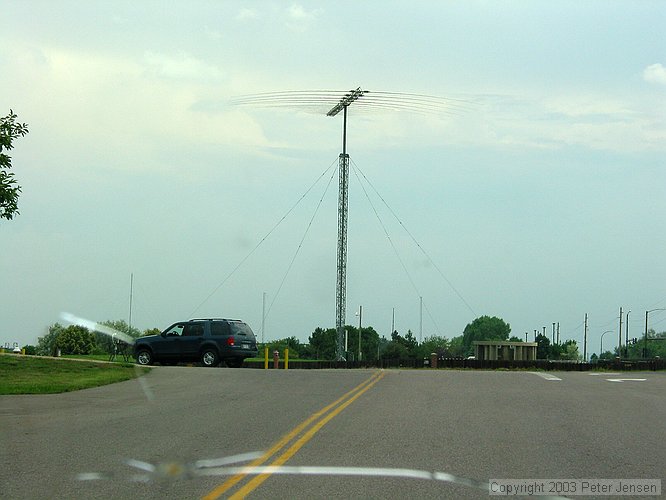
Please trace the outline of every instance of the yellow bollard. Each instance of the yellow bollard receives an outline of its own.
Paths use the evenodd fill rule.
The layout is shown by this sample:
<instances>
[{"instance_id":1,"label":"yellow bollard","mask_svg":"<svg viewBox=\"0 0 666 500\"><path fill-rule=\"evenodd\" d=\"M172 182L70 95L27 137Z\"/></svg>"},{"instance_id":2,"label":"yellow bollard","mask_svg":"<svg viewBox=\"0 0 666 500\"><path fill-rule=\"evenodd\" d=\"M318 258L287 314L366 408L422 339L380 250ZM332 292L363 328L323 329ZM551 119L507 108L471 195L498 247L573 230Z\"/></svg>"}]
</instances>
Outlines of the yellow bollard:
<instances>
[{"instance_id":1,"label":"yellow bollard","mask_svg":"<svg viewBox=\"0 0 666 500\"><path fill-rule=\"evenodd\" d=\"M269 350L267 346L265 348L265 349L264 369L268 369L268 365L269 361L268 358L268 354Z\"/></svg>"},{"instance_id":2,"label":"yellow bollard","mask_svg":"<svg viewBox=\"0 0 666 500\"><path fill-rule=\"evenodd\" d=\"M289 349L287 348L285 348L285 370L288 369L289 357Z\"/></svg>"}]
</instances>

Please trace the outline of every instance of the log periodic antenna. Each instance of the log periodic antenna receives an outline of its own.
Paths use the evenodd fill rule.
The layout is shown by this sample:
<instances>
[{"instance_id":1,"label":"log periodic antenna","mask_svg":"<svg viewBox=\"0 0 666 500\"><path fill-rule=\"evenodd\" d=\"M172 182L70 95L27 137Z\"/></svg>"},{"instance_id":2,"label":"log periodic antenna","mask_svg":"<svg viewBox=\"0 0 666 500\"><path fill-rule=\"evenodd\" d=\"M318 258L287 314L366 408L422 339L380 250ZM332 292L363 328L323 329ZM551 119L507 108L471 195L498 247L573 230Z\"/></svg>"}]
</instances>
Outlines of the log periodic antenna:
<instances>
[{"instance_id":1,"label":"log periodic antenna","mask_svg":"<svg viewBox=\"0 0 666 500\"><path fill-rule=\"evenodd\" d=\"M336 355L338 360L343 360L345 355L344 350L344 333L346 314L346 279L347 245L348 202L349 156L346 151L347 109L351 103L363 96L365 92L359 88L346 94L332 109L328 111L327 116L333 117L343 110L343 141L342 152L339 156L339 183L338 216L337 263L336 298Z\"/></svg>"}]
</instances>

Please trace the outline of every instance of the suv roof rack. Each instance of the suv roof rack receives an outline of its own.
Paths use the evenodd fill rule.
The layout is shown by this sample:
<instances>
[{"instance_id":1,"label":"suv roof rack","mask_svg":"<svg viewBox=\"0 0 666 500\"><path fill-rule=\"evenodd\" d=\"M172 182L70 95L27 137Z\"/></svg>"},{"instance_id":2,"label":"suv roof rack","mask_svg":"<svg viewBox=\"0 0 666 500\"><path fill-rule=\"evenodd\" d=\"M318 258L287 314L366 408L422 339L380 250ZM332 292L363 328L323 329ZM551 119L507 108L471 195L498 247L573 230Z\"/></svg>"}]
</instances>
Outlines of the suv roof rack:
<instances>
[{"instance_id":1,"label":"suv roof rack","mask_svg":"<svg viewBox=\"0 0 666 500\"><path fill-rule=\"evenodd\" d=\"M232 321L239 322L242 321L237 319L219 318L194 318L189 320L190 321Z\"/></svg>"}]
</instances>

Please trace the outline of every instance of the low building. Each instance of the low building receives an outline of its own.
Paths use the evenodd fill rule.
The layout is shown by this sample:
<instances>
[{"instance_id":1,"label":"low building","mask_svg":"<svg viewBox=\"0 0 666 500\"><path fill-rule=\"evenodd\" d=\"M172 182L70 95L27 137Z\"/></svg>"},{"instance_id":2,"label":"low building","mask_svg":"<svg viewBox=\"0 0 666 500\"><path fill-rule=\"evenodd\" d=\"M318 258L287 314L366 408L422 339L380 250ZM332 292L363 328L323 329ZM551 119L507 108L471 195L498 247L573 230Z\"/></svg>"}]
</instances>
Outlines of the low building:
<instances>
[{"instance_id":1,"label":"low building","mask_svg":"<svg viewBox=\"0 0 666 500\"><path fill-rule=\"evenodd\" d=\"M534 342L520 342L498 341L474 341L473 343L475 350L475 356L477 360L508 360L512 361L533 360L537 360L537 349L538 343Z\"/></svg>"}]
</instances>

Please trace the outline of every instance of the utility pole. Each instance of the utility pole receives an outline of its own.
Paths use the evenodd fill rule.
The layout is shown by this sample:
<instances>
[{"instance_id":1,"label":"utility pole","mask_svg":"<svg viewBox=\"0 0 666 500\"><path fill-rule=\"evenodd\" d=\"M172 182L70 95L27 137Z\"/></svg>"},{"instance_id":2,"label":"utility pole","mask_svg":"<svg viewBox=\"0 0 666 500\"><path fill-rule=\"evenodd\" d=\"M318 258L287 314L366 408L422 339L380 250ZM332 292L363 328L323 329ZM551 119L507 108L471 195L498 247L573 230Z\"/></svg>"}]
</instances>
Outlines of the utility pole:
<instances>
[{"instance_id":1,"label":"utility pole","mask_svg":"<svg viewBox=\"0 0 666 500\"><path fill-rule=\"evenodd\" d=\"M555 331L555 327L556 323L554 321L552 324L552 328L553 344L557 343L556 342Z\"/></svg>"},{"instance_id":2,"label":"utility pole","mask_svg":"<svg viewBox=\"0 0 666 500\"><path fill-rule=\"evenodd\" d=\"M622 341L622 320L623 314L622 307L620 307L619 322L619 331L618 352L618 356L620 359L622 355L621 351L622 345L621 339Z\"/></svg>"},{"instance_id":3,"label":"utility pole","mask_svg":"<svg viewBox=\"0 0 666 500\"><path fill-rule=\"evenodd\" d=\"M645 335L643 343L643 358L647 360L647 315L651 312L649 311L645 311Z\"/></svg>"},{"instance_id":4,"label":"utility pole","mask_svg":"<svg viewBox=\"0 0 666 500\"><path fill-rule=\"evenodd\" d=\"M361 361L362 356L361 345L361 341L362 321L362 306L359 306L359 324L358 345L358 361Z\"/></svg>"},{"instance_id":5,"label":"utility pole","mask_svg":"<svg viewBox=\"0 0 666 500\"><path fill-rule=\"evenodd\" d=\"M560 325L558 321L557 324L557 343L560 344Z\"/></svg>"},{"instance_id":6,"label":"utility pole","mask_svg":"<svg viewBox=\"0 0 666 500\"><path fill-rule=\"evenodd\" d=\"M347 246L348 198L349 164L349 156L346 151L347 107L365 93L360 87L347 93L326 115L332 117L343 111L343 149L339 157L339 188L338 211L338 235L337 258L336 305L336 326L337 338L336 353L338 361L344 358L343 348L346 311L346 280Z\"/></svg>"},{"instance_id":7,"label":"utility pole","mask_svg":"<svg viewBox=\"0 0 666 500\"><path fill-rule=\"evenodd\" d=\"M628 358L628 343L629 341L628 337L629 319L629 313L632 311L630 310L626 312L625 337L625 358Z\"/></svg>"},{"instance_id":8,"label":"utility pole","mask_svg":"<svg viewBox=\"0 0 666 500\"><path fill-rule=\"evenodd\" d=\"M421 295L420 298L420 309L419 336L419 344L423 343L422 342L423 326L423 299Z\"/></svg>"},{"instance_id":9,"label":"utility pole","mask_svg":"<svg viewBox=\"0 0 666 500\"><path fill-rule=\"evenodd\" d=\"M128 327L128 331L127 333L131 335L132 321L132 313L133 291L133 273L131 273L130 280L130 286L129 307L129 316Z\"/></svg>"},{"instance_id":10,"label":"utility pole","mask_svg":"<svg viewBox=\"0 0 666 500\"><path fill-rule=\"evenodd\" d=\"M585 313L584 326L584 360L586 363L587 359L587 341L588 321L588 315L589 314Z\"/></svg>"},{"instance_id":11,"label":"utility pole","mask_svg":"<svg viewBox=\"0 0 666 500\"><path fill-rule=\"evenodd\" d=\"M263 292L262 297L262 344L265 344L265 319L266 313L265 315L266 303L266 292Z\"/></svg>"}]
</instances>

